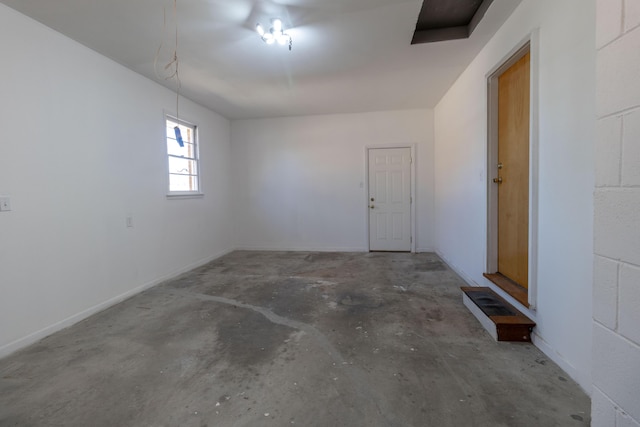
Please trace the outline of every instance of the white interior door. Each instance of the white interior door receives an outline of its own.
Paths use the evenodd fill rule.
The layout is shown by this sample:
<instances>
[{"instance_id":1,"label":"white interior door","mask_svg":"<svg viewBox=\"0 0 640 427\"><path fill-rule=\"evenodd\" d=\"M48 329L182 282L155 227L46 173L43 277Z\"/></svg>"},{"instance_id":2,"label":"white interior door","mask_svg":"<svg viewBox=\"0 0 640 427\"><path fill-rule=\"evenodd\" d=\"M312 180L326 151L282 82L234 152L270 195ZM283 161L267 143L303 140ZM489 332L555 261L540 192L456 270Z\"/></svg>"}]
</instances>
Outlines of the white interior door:
<instances>
[{"instance_id":1,"label":"white interior door","mask_svg":"<svg viewBox=\"0 0 640 427\"><path fill-rule=\"evenodd\" d=\"M368 149L369 185L369 239L371 251L411 251L411 148L381 148L381 149Z\"/></svg>"}]
</instances>

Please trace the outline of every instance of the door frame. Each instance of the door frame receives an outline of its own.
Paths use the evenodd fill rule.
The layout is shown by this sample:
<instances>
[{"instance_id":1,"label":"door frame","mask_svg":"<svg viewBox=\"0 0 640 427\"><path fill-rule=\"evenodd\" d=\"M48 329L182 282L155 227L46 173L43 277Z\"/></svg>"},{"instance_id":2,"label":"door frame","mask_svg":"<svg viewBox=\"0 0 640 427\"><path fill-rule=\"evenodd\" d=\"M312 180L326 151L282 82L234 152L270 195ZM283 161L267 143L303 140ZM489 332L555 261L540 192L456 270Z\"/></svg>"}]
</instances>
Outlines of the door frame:
<instances>
[{"instance_id":1,"label":"door frame","mask_svg":"<svg viewBox=\"0 0 640 427\"><path fill-rule=\"evenodd\" d=\"M536 310L538 284L537 280L538 272L538 185L539 163L539 60L539 30L535 29L506 55L499 62L486 76L487 80L487 96L488 110L486 160L487 221L486 228L487 243L485 273L491 274L497 272L498 258L498 189L492 180L496 175L496 166L498 161L498 77L528 52L531 56L530 69L530 105L529 128L529 228L528 235L529 239L528 250L528 296L529 310ZM505 293L512 303L522 305Z\"/></svg>"},{"instance_id":2,"label":"door frame","mask_svg":"<svg viewBox=\"0 0 640 427\"><path fill-rule=\"evenodd\" d=\"M370 247L370 233L369 182L369 151L372 149L385 149L406 148L410 149L411 160L410 167L410 194L411 198L410 211L411 241L410 253L416 253L416 213L416 197L415 193L416 187L416 144L385 144L383 145L366 145L364 154L365 162L364 195L365 231L367 252L371 252Z\"/></svg>"}]
</instances>

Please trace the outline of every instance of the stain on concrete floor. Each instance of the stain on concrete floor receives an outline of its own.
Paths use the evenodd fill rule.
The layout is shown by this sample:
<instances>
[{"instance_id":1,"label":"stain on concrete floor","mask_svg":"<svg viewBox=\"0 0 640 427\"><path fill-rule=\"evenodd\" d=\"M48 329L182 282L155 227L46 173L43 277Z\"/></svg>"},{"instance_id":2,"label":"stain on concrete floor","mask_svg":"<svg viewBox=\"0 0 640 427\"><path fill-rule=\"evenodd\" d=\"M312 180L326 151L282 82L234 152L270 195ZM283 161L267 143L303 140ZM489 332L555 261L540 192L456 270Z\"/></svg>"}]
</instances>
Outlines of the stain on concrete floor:
<instances>
[{"instance_id":1,"label":"stain on concrete floor","mask_svg":"<svg viewBox=\"0 0 640 427\"><path fill-rule=\"evenodd\" d=\"M465 284L436 255L428 254L271 252L237 251L166 283L149 290L62 331L0 361L0 426L438 426L512 427L517 426L589 426L590 400L559 368L532 345L494 342L463 305L459 287Z\"/></svg>"}]
</instances>

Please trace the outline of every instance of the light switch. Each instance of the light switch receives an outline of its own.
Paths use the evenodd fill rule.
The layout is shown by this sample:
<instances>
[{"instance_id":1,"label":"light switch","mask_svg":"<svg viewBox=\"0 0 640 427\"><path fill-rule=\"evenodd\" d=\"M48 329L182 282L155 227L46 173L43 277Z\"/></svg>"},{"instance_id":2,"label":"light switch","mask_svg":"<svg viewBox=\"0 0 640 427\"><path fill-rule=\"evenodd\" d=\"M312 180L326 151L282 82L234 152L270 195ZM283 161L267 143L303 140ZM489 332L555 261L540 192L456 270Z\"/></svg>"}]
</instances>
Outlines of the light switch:
<instances>
[{"instance_id":1,"label":"light switch","mask_svg":"<svg viewBox=\"0 0 640 427\"><path fill-rule=\"evenodd\" d=\"M126 227L128 228L132 228L133 226L133 217L131 215L127 215L129 216L126 216Z\"/></svg>"},{"instance_id":2,"label":"light switch","mask_svg":"<svg viewBox=\"0 0 640 427\"><path fill-rule=\"evenodd\" d=\"M12 211L11 210L11 206L10 197L6 196L0 196L0 212Z\"/></svg>"}]
</instances>

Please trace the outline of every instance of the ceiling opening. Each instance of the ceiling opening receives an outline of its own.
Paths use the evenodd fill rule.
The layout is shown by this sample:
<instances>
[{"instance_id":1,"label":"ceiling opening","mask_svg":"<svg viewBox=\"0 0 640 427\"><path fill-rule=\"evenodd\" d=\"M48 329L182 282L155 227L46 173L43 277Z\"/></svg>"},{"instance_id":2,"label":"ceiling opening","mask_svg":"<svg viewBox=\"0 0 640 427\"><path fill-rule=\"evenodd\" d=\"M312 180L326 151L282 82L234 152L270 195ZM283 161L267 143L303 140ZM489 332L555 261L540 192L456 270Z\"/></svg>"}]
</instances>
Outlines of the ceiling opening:
<instances>
[{"instance_id":1,"label":"ceiling opening","mask_svg":"<svg viewBox=\"0 0 640 427\"><path fill-rule=\"evenodd\" d=\"M429 43L448 40L467 38L470 36L487 11L493 0L424 0L411 44Z\"/></svg>"}]
</instances>

